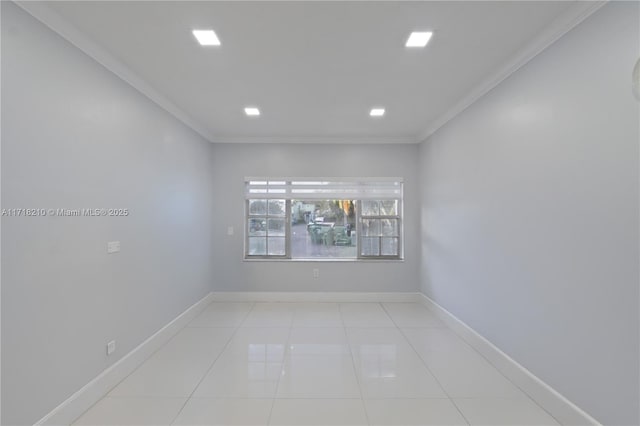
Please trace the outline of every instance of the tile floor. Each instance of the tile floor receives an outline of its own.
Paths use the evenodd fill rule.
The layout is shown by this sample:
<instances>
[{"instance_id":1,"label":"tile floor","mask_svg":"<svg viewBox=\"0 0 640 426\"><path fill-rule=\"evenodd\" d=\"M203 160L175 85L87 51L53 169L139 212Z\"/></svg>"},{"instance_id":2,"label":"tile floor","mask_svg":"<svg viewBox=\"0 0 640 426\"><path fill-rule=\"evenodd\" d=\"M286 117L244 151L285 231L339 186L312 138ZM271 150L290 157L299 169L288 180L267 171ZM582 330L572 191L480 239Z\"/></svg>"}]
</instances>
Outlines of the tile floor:
<instances>
[{"instance_id":1,"label":"tile floor","mask_svg":"<svg viewBox=\"0 0 640 426\"><path fill-rule=\"evenodd\" d=\"M558 425L556 421L420 304L401 303L212 303L185 328L73 424L80 425L461 425Z\"/></svg>"}]
</instances>

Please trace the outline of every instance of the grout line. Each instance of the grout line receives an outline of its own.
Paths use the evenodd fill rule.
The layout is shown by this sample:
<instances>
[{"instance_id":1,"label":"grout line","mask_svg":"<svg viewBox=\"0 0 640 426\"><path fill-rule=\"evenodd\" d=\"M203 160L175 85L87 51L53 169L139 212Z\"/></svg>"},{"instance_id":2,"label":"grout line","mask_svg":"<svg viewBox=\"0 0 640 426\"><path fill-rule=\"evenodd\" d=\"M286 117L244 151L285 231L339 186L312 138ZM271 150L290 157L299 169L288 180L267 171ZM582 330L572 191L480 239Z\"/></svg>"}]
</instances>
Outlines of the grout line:
<instances>
[{"instance_id":1,"label":"grout line","mask_svg":"<svg viewBox=\"0 0 640 426\"><path fill-rule=\"evenodd\" d=\"M358 373L357 366L355 360L354 351L350 341L349 336L347 332L347 328L344 322L344 319L342 315L341 303L338 303L338 310L340 315L340 319L342 324L343 332L345 336L351 357L355 377L357 382L360 395L360 399L363 410L365 414L365 418L368 425L371 425L371 423L364 399L361 382Z\"/></svg>"},{"instance_id":2,"label":"grout line","mask_svg":"<svg viewBox=\"0 0 640 426\"><path fill-rule=\"evenodd\" d=\"M252 303L251 309L248 310L244 317L235 328L229 339L227 341L222 349L211 363L207 370L200 379L189 396L187 398L182 406L178 412L171 421L170 425L173 425L183 411L187 404L193 397L193 395L212 369L216 362L225 351L239 330L249 314L253 309L256 303ZM209 307L213 302L206 306ZM210 328L219 328L217 327L207 327ZM188 323L185 327L188 327Z\"/></svg>"},{"instance_id":3,"label":"grout line","mask_svg":"<svg viewBox=\"0 0 640 426\"><path fill-rule=\"evenodd\" d=\"M453 405L462 417L467 424L470 425L470 421L464 415L453 399L449 394L433 372L431 370L425 361L420 355L414 346L404 333L401 327L397 324L393 318L388 312L385 306L381 303L383 309L391 319L396 326L399 332L412 349L418 358L436 382L447 398ZM420 304L420 306L424 306Z\"/></svg>"},{"instance_id":4,"label":"grout line","mask_svg":"<svg viewBox=\"0 0 640 426\"><path fill-rule=\"evenodd\" d=\"M287 355L289 344L291 337L292 329L296 314L295 304L293 302L292 304L294 308L293 313L289 327L289 330L287 338L284 349L283 358L281 365L280 374L278 375L278 379L272 400L272 404L267 421L267 425L271 425L271 419L273 411L277 397L282 375L284 371Z\"/></svg>"}]
</instances>

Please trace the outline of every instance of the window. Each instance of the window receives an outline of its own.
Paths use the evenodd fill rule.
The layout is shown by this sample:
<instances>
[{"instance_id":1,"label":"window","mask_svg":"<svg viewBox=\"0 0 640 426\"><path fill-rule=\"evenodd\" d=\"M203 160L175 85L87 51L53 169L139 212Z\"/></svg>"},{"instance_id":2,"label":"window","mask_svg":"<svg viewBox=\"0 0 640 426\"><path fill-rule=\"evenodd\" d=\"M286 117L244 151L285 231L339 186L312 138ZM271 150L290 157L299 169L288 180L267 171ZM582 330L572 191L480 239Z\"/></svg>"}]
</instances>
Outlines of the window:
<instances>
[{"instance_id":1,"label":"window","mask_svg":"<svg viewBox=\"0 0 640 426\"><path fill-rule=\"evenodd\" d=\"M397 200L368 200L362 201L361 228L362 236L360 250L360 255L364 257L393 256L397 256L399 251L399 231L400 219Z\"/></svg>"},{"instance_id":2,"label":"window","mask_svg":"<svg viewBox=\"0 0 640 426\"><path fill-rule=\"evenodd\" d=\"M310 260L333 259L402 259L402 211L403 181L398 178L319 179L265 178L247 178L245 182L246 220L245 259L306 259Z\"/></svg>"}]
</instances>

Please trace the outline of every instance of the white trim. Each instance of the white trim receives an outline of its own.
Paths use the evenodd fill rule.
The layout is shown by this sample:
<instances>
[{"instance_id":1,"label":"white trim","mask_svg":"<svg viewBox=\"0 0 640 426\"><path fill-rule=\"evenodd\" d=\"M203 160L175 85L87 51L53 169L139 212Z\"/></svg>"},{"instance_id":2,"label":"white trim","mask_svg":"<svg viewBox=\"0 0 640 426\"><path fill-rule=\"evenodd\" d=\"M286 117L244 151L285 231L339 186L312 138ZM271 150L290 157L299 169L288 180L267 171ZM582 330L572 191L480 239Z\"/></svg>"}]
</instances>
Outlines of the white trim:
<instances>
[{"instance_id":1,"label":"white trim","mask_svg":"<svg viewBox=\"0 0 640 426\"><path fill-rule=\"evenodd\" d=\"M34 425L69 425L82 414L102 398L115 386L132 372L183 328L205 308L213 299L213 294L209 293L147 339L72 395L40 420Z\"/></svg>"},{"instance_id":2,"label":"white trim","mask_svg":"<svg viewBox=\"0 0 640 426\"><path fill-rule=\"evenodd\" d=\"M195 121L185 112L157 90L130 68L101 46L85 35L73 25L48 6L45 2L14 0L14 3L76 47L148 98L191 129L210 142L214 141L213 137L207 129Z\"/></svg>"},{"instance_id":3,"label":"white trim","mask_svg":"<svg viewBox=\"0 0 640 426\"><path fill-rule=\"evenodd\" d=\"M357 302L417 302L422 294L413 292L214 292L212 298L213 301L222 302L334 302L332 303L340 302L344 303Z\"/></svg>"},{"instance_id":4,"label":"white trim","mask_svg":"<svg viewBox=\"0 0 640 426\"><path fill-rule=\"evenodd\" d=\"M527 45L495 72L476 86L460 101L433 121L429 125L416 139L421 142L425 141L438 130L490 91L571 30L607 3L610 0L599 1L576 1L572 7L557 19Z\"/></svg>"},{"instance_id":5,"label":"white trim","mask_svg":"<svg viewBox=\"0 0 640 426\"><path fill-rule=\"evenodd\" d=\"M599 422L505 353L488 340L450 312L425 295L420 293L417 299L465 341L487 359L496 368L562 424L573 425L581 425L602 426Z\"/></svg>"}]
</instances>

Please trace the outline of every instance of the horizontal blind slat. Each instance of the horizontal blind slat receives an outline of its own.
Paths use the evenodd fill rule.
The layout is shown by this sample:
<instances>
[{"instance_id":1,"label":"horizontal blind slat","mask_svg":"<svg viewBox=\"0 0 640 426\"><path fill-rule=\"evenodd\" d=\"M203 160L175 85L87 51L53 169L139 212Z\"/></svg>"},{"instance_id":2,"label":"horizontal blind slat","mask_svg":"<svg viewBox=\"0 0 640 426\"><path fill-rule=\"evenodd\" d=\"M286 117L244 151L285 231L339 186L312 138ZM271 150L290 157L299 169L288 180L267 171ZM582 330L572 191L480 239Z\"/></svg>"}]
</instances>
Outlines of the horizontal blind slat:
<instances>
[{"instance_id":1,"label":"horizontal blind slat","mask_svg":"<svg viewBox=\"0 0 640 426\"><path fill-rule=\"evenodd\" d=\"M346 179L332 180L324 178L316 179L307 179L285 180L278 178L252 178L245 183L245 198L250 199L349 199L353 200L392 199L402 199L403 193L403 183L401 179L394 180L387 178L363 178L350 181Z\"/></svg>"}]
</instances>

